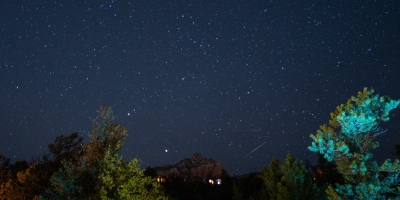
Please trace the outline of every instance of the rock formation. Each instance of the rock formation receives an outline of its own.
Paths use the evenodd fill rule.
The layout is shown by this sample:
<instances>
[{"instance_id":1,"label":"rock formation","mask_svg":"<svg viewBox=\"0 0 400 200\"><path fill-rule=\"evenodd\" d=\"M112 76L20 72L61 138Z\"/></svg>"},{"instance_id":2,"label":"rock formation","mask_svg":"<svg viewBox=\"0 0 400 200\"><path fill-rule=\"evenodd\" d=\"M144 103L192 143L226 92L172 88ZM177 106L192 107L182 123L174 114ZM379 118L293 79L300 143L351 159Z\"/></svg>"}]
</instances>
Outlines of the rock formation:
<instances>
[{"instance_id":1,"label":"rock formation","mask_svg":"<svg viewBox=\"0 0 400 200\"><path fill-rule=\"evenodd\" d=\"M184 159L180 161L174 165L166 165L159 167L153 168L157 171L157 175L168 178L182 178L186 179L207 178L218 178L226 176L226 171L222 167L222 163L218 162L211 158L207 159L208 158L202 156L198 153L196 153L189 159Z\"/></svg>"}]
</instances>

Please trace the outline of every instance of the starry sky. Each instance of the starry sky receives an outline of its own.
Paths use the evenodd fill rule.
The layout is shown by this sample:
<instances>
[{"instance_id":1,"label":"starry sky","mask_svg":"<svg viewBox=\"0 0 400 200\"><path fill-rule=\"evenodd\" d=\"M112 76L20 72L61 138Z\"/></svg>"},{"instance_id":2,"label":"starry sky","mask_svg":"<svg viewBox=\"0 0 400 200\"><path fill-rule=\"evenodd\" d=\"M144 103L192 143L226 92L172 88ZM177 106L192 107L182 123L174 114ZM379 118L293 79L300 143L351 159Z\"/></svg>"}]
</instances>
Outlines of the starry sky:
<instances>
[{"instance_id":1,"label":"starry sky","mask_svg":"<svg viewBox=\"0 0 400 200\"><path fill-rule=\"evenodd\" d=\"M91 130L91 121L100 105L114 108L115 122L127 127L129 135L121 152L125 159L140 158L142 167L172 164L197 152L222 163L229 174L241 174L257 171L268 165L273 156L283 160L289 151L296 159L316 161L317 156L306 148L312 143L309 136L330 119L329 113L365 87L372 87L378 93L399 100L400 50L400 1L389 0L375 1L326 0L310 1L290 0L286 1L266 0L261 1L225 0L130 1L126 0L66 1L7 1L0 2L0 88L1 92L0 117L1 134L0 141L0 152L14 161L23 159L30 160L32 155L41 155L47 152L47 146L58 136L78 132L89 142L87 132ZM378 138L382 146L376 151L377 159L389 158L400 138L400 108L391 112L391 121L381 125L389 130Z\"/></svg>"}]
</instances>

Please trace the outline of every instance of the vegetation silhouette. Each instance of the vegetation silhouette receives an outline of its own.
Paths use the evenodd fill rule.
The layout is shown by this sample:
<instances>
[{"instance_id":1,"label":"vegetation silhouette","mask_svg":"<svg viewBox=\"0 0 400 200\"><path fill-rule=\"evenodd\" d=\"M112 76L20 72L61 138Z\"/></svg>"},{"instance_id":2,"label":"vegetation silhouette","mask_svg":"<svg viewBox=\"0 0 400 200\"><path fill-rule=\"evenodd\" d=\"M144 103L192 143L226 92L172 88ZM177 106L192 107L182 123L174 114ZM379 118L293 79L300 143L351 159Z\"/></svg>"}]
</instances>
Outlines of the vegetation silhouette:
<instances>
[{"instance_id":1,"label":"vegetation silhouette","mask_svg":"<svg viewBox=\"0 0 400 200\"><path fill-rule=\"evenodd\" d=\"M88 143L83 143L83 137L75 133L65 136L61 135L56 137L53 143L48 145L49 153L39 156L32 157L32 161L17 161L11 164L9 159L0 152L0 199L145 199L291 199L400 199L400 160L393 161L387 160L380 165L373 161L371 150L377 148L379 144L375 139L386 131L379 128L379 123L389 121L389 112L400 104L400 100L392 100L386 96L374 95L372 89L365 88L362 92L348 100L346 104L339 105L331 115L331 119L328 124L322 125L316 134L311 134L312 143L308 149L318 154L318 164L312 165L308 160L304 163L294 159L289 153L283 163L277 158L272 158L268 167L264 167L262 171L234 177L227 175L221 176L222 184L212 184L201 177L195 179L187 180L182 177L175 177L161 183L157 182L158 175L157 170L149 166L144 170L139 168L140 159L125 160L118 154L128 134L126 128L114 122L112 108L101 107L98 111L98 116L92 120L93 128L88 134L91 139ZM393 155L400 157L400 143L395 146Z\"/></svg>"}]
</instances>

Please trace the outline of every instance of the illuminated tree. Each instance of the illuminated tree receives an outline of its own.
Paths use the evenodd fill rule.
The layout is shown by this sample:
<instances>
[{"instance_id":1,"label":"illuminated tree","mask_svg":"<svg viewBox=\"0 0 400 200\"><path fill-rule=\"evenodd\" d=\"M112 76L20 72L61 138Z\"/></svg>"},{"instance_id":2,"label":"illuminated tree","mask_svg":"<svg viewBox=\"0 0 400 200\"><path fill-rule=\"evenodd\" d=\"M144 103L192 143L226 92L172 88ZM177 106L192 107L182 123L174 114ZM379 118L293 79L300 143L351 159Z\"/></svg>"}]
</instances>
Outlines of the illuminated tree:
<instances>
[{"instance_id":1,"label":"illuminated tree","mask_svg":"<svg viewBox=\"0 0 400 200\"><path fill-rule=\"evenodd\" d=\"M276 158L272 158L269 169L263 168L263 180L265 184L267 191L269 195L269 199L290 200L295 199L299 200L304 199L304 200L315 199L321 199L321 193L315 184L313 183L311 174L303 163L296 161L289 153L286 158L284 163L281 165L279 160Z\"/></svg>"},{"instance_id":2,"label":"illuminated tree","mask_svg":"<svg viewBox=\"0 0 400 200\"><path fill-rule=\"evenodd\" d=\"M100 171L99 178L101 183L102 183L100 191L101 199L169 199L165 195L162 186L151 177L144 175L144 171L138 167L139 161L138 159L133 159L132 161L128 162L123 161L122 158L109 150L107 150L105 156L100 165L101 166Z\"/></svg>"},{"instance_id":3,"label":"illuminated tree","mask_svg":"<svg viewBox=\"0 0 400 200\"><path fill-rule=\"evenodd\" d=\"M89 166L85 160L82 160L76 163L68 161L62 161L63 165L59 170L59 172L54 173L50 180L53 187L53 191L48 191L45 196L51 199L88 199L96 197L96 194L98 194L99 189L97 184L99 183L98 176L98 169L93 166Z\"/></svg>"},{"instance_id":4,"label":"illuminated tree","mask_svg":"<svg viewBox=\"0 0 400 200\"><path fill-rule=\"evenodd\" d=\"M0 199L39 199L39 197L44 191L43 185L46 181L44 174L44 172L37 163L30 165L27 169L17 172L17 173L15 178L11 178L7 181L2 183L0 187Z\"/></svg>"},{"instance_id":5,"label":"illuminated tree","mask_svg":"<svg viewBox=\"0 0 400 200\"><path fill-rule=\"evenodd\" d=\"M325 191L329 194L329 199L386 199L392 197L390 193L395 195L399 193L400 188L396 188L399 183L400 163L398 159L392 163L389 159L379 166L377 162L373 161L371 151L379 146L379 142L375 141L376 137L384 133L386 131L379 128L379 123L389 121L388 115L390 111L399 105L400 100L392 100L386 96L373 95L374 90L365 88L363 91L358 93L357 97L352 96L345 105L338 106L335 112L331 113L331 119L328 124L322 125L315 135L310 135L313 141L308 150L320 153L329 161L333 161L337 166L337 170L341 173L345 180L345 184L337 184L335 189L331 186Z\"/></svg>"},{"instance_id":6,"label":"illuminated tree","mask_svg":"<svg viewBox=\"0 0 400 200\"><path fill-rule=\"evenodd\" d=\"M271 161L268 169L264 167L262 171L263 175L262 177L267 191L269 195L270 199L277 199L277 190L278 192L277 186L281 179L283 175L281 171L280 170L280 166L281 164L278 158L273 157Z\"/></svg>"},{"instance_id":7,"label":"illuminated tree","mask_svg":"<svg viewBox=\"0 0 400 200\"><path fill-rule=\"evenodd\" d=\"M51 181L54 188L54 191L49 195L57 198L60 197L71 199L78 199L95 197L99 198L100 187L100 181L99 177L101 165L100 164L104 158L108 146L115 152L119 150L123 142L124 136L126 136L126 129L120 125L112 123L113 117L111 108L100 107L98 111L98 116L92 120L93 124L92 130L88 135L93 139L87 144L83 145L82 149L76 152L79 156L76 158L71 160L64 159L62 162L62 167L51 177ZM61 152L68 152L62 146L64 145L53 145L52 148L56 154L64 154ZM66 144L65 143L57 143L59 144Z\"/></svg>"},{"instance_id":8,"label":"illuminated tree","mask_svg":"<svg viewBox=\"0 0 400 200\"><path fill-rule=\"evenodd\" d=\"M100 107L99 114L93 121L93 128L89 135L92 139L89 143L84 145L83 155L79 157L78 163L66 160L63 161L63 165L58 172L51 177L51 181L55 189L50 195L54 198L81 199L167 199L163 192L163 188L158 184L154 178L144 176L143 171L138 166L139 161L135 159L129 162L125 162L117 153L122 147L124 140L127 135L127 130L119 124L113 123L113 117L111 108Z\"/></svg>"}]
</instances>

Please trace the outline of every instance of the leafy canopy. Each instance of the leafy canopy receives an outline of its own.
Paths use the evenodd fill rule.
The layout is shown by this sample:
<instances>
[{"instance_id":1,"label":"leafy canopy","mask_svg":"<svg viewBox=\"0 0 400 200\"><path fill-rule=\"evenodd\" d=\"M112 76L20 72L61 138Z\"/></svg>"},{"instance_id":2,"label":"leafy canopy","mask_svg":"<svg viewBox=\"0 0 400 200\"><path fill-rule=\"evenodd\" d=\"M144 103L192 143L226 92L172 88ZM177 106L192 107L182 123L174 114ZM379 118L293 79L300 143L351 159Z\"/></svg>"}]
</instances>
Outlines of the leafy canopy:
<instances>
[{"instance_id":1,"label":"leafy canopy","mask_svg":"<svg viewBox=\"0 0 400 200\"><path fill-rule=\"evenodd\" d=\"M295 160L291 155L292 154L288 154L283 164L281 165L280 161L275 157L271 160L269 168L263 168L263 175L262 177L267 191L269 195L269 199L284 199L290 200L294 199L299 200L304 199L321 199L322 196L320 191L314 183L313 183L311 174L303 163Z\"/></svg>"},{"instance_id":2,"label":"leafy canopy","mask_svg":"<svg viewBox=\"0 0 400 200\"><path fill-rule=\"evenodd\" d=\"M84 145L83 154L77 161L69 160L64 160L63 165L58 172L53 174L51 181L55 189L52 193L53 198L82 199L168 199L159 183L153 178L145 176L143 171L139 167L139 159L134 159L130 161L125 161L118 155L118 151L122 148L127 132L126 128L113 122L113 117L111 108L100 107L99 114L93 121L93 128L89 135L92 139L89 143Z\"/></svg>"},{"instance_id":3,"label":"leafy canopy","mask_svg":"<svg viewBox=\"0 0 400 200\"><path fill-rule=\"evenodd\" d=\"M338 106L335 112L331 113L331 119L328 124L322 125L315 135L310 135L313 141L309 149L310 151L317 152L323 155L326 160L334 162L337 166L338 171L342 174L345 180L345 185L337 185L336 189L329 187L327 191L331 199L347 199L351 198L358 199L379 199L392 197L389 193L398 194L400 188L396 188L399 182L400 165L398 160L392 163L389 158L380 166L373 160L371 151L379 146L379 142L375 141L376 137L387 131L379 127L380 122L385 122L389 120L389 112L400 104L400 100L393 100L386 96L373 95L374 90L365 88L356 97L352 96L346 103Z\"/></svg>"}]
</instances>

